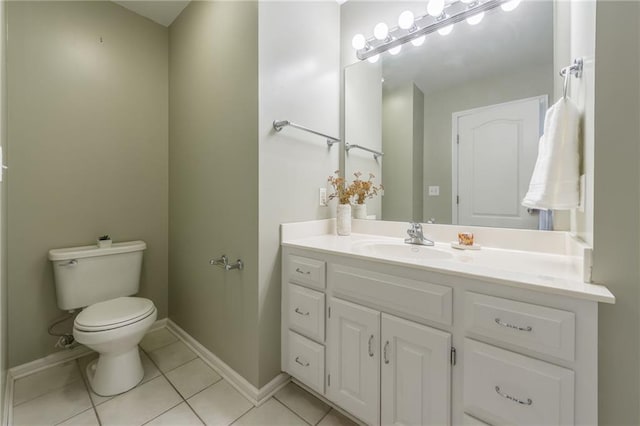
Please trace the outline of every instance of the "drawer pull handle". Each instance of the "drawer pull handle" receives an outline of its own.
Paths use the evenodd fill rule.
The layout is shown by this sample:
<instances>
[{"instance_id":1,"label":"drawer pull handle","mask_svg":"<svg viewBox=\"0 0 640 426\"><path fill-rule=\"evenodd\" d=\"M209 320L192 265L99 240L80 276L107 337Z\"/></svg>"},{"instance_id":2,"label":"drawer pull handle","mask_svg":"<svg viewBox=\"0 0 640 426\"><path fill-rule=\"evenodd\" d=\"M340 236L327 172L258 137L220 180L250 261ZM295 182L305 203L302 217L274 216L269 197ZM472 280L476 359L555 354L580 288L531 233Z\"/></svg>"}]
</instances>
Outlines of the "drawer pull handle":
<instances>
[{"instance_id":1,"label":"drawer pull handle","mask_svg":"<svg viewBox=\"0 0 640 426\"><path fill-rule=\"evenodd\" d=\"M374 356L372 343L374 338L373 334L372 334L369 339L368 342L368 353L370 357L372 357Z\"/></svg>"},{"instance_id":2,"label":"drawer pull handle","mask_svg":"<svg viewBox=\"0 0 640 426\"><path fill-rule=\"evenodd\" d=\"M512 401L522 405L526 405L529 406L533 404L533 401L529 398L525 401L514 397L502 392L499 386L495 386L495 390L497 394L504 398Z\"/></svg>"},{"instance_id":3,"label":"drawer pull handle","mask_svg":"<svg viewBox=\"0 0 640 426\"><path fill-rule=\"evenodd\" d=\"M304 362L304 363L300 361L300 357L296 357L295 360L295 362L304 367L308 367L309 365L309 363L308 362Z\"/></svg>"},{"instance_id":4,"label":"drawer pull handle","mask_svg":"<svg viewBox=\"0 0 640 426\"><path fill-rule=\"evenodd\" d=\"M389 362L388 353L389 341L386 341L383 352L384 360L384 362L385 364L389 364L390 360Z\"/></svg>"},{"instance_id":5,"label":"drawer pull handle","mask_svg":"<svg viewBox=\"0 0 640 426\"><path fill-rule=\"evenodd\" d=\"M309 271L304 271L299 268L295 268L297 269L295 271L300 274L309 275L312 273Z\"/></svg>"},{"instance_id":6,"label":"drawer pull handle","mask_svg":"<svg viewBox=\"0 0 640 426\"><path fill-rule=\"evenodd\" d=\"M311 313L307 312L303 312L298 308L296 306L295 311L296 313L303 316L307 316Z\"/></svg>"},{"instance_id":7,"label":"drawer pull handle","mask_svg":"<svg viewBox=\"0 0 640 426\"><path fill-rule=\"evenodd\" d=\"M500 318L495 318L495 322L499 325L508 328L514 329L520 331L532 332L532 327L530 326L525 327L521 327L507 323L503 322Z\"/></svg>"}]
</instances>

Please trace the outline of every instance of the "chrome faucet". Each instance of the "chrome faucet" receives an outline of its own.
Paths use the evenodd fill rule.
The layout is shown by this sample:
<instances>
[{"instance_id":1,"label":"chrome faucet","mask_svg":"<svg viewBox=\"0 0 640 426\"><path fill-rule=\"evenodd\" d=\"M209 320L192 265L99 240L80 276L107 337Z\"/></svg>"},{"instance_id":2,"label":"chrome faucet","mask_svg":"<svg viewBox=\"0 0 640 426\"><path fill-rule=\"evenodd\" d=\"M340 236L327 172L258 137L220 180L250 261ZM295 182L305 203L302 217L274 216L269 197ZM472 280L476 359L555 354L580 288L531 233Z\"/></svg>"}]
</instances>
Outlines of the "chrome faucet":
<instances>
[{"instance_id":1,"label":"chrome faucet","mask_svg":"<svg viewBox=\"0 0 640 426\"><path fill-rule=\"evenodd\" d=\"M434 242L431 240L424 237L422 226L420 223L411 222L407 233L410 237L405 239L405 243L409 244L429 246L434 246Z\"/></svg>"}]
</instances>

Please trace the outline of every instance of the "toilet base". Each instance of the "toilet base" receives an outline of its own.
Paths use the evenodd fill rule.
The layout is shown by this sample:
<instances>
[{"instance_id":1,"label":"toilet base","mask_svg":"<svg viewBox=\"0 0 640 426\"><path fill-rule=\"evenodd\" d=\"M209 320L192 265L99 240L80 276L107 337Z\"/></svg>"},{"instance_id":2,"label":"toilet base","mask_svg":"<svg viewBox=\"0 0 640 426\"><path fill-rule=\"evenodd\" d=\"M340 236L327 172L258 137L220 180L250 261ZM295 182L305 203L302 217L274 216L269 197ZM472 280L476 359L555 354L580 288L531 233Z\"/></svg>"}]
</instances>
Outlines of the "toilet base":
<instances>
[{"instance_id":1,"label":"toilet base","mask_svg":"<svg viewBox=\"0 0 640 426\"><path fill-rule=\"evenodd\" d=\"M144 373L137 345L130 350L123 353L113 354L109 353L100 355L98 359L92 362L87 366L86 373L90 387L97 394L101 396L113 396L127 391L138 385L143 379Z\"/></svg>"}]
</instances>

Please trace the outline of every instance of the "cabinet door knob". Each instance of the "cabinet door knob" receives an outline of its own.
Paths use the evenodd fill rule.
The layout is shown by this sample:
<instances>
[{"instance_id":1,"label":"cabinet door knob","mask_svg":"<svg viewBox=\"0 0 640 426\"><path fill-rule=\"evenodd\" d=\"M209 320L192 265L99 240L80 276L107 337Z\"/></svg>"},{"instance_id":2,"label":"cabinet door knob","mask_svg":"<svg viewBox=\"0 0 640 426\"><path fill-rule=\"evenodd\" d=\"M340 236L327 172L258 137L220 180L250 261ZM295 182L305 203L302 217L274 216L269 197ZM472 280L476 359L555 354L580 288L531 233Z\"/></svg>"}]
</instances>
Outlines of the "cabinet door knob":
<instances>
[{"instance_id":1,"label":"cabinet door knob","mask_svg":"<svg viewBox=\"0 0 640 426\"><path fill-rule=\"evenodd\" d=\"M368 343L368 352L370 357L372 357L374 356L373 349L373 342L374 336L375 335L371 334Z\"/></svg>"}]
</instances>

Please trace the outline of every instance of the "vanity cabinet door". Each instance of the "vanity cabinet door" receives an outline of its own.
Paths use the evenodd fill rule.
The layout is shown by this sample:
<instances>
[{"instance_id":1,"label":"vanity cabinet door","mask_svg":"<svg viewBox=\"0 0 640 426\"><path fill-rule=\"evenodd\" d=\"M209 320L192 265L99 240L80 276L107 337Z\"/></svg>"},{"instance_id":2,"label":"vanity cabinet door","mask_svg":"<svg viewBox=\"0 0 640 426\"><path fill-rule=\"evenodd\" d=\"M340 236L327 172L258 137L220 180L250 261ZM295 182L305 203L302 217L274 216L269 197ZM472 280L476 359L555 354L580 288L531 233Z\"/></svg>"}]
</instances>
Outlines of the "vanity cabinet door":
<instances>
[{"instance_id":1,"label":"vanity cabinet door","mask_svg":"<svg viewBox=\"0 0 640 426\"><path fill-rule=\"evenodd\" d=\"M330 312L327 342L328 361L327 366L327 397L338 405L369 424L374 425L379 424L380 404L380 313L371 309L333 298L330 302Z\"/></svg>"},{"instance_id":2,"label":"vanity cabinet door","mask_svg":"<svg viewBox=\"0 0 640 426\"><path fill-rule=\"evenodd\" d=\"M450 425L450 398L451 368L450 364L451 334L383 313L382 318L381 419L383 425Z\"/></svg>"}]
</instances>

